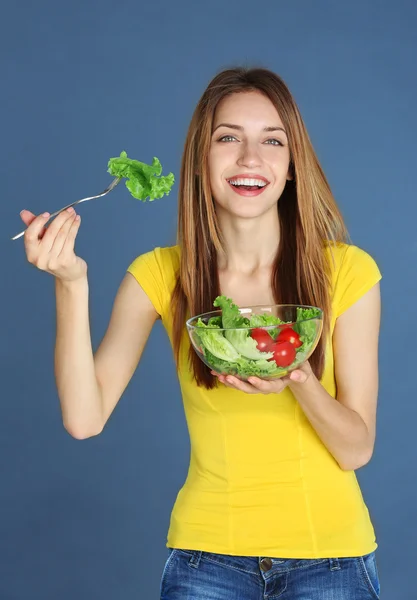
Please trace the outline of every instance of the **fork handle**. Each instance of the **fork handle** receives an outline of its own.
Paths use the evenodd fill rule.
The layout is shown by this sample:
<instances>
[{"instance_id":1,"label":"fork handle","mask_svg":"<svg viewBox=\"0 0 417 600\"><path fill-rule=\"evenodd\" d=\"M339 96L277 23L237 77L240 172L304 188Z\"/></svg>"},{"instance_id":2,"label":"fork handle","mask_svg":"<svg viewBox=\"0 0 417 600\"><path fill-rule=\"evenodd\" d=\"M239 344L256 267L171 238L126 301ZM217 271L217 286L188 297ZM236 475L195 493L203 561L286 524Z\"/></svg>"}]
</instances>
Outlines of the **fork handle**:
<instances>
[{"instance_id":1,"label":"fork handle","mask_svg":"<svg viewBox=\"0 0 417 600\"><path fill-rule=\"evenodd\" d=\"M79 203L83 201L84 200L78 200L70 204L51 214L47 222L52 218L71 207L72 207Z\"/></svg>"},{"instance_id":2,"label":"fork handle","mask_svg":"<svg viewBox=\"0 0 417 600\"><path fill-rule=\"evenodd\" d=\"M50 219L56 216L67 209L76 205L80 203L99 198L104 196L115 188L121 180L121 177L116 177L106 189L101 193L97 195L80 199L66 206L51 214L46 222L47 224ZM10 239L15 240L23 236L26 230L24 230Z\"/></svg>"},{"instance_id":3,"label":"fork handle","mask_svg":"<svg viewBox=\"0 0 417 600\"><path fill-rule=\"evenodd\" d=\"M51 214L45 224L47 224L50 220L51 219L67 209L83 201L84 200L78 200L70 204ZM24 230L10 239L13 241L17 239L18 239L24 235L26 230Z\"/></svg>"}]
</instances>

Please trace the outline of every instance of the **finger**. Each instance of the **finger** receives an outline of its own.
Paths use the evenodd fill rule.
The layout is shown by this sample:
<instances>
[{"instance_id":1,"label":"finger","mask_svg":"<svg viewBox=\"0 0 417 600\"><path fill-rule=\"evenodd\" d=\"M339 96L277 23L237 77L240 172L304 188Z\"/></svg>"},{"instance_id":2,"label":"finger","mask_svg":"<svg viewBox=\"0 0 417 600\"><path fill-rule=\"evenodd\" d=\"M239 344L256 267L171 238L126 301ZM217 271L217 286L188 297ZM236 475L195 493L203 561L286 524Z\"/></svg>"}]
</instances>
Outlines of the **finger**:
<instances>
[{"instance_id":1,"label":"finger","mask_svg":"<svg viewBox=\"0 0 417 600\"><path fill-rule=\"evenodd\" d=\"M76 215L74 211L70 217L65 220L55 237L50 251L51 256L57 257L61 255L65 246L69 233L75 221Z\"/></svg>"},{"instance_id":2,"label":"finger","mask_svg":"<svg viewBox=\"0 0 417 600\"><path fill-rule=\"evenodd\" d=\"M216 377L218 378L225 377L225 376L220 373L213 371L211 371L211 374Z\"/></svg>"},{"instance_id":3,"label":"finger","mask_svg":"<svg viewBox=\"0 0 417 600\"><path fill-rule=\"evenodd\" d=\"M249 383L245 382L241 380L236 377L228 375L225 379L226 382L230 385L236 389L237 389L246 393L261 393Z\"/></svg>"},{"instance_id":4,"label":"finger","mask_svg":"<svg viewBox=\"0 0 417 600\"><path fill-rule=\"evenodd\" d=\"M64 256L74 253L75 242L81 223L81 219L80 215L76 215L71 225L67 236L65 240L64 245L61 251L61 255Z\"/></svg>"},{"instance_id":5,"label":"finger","mask_svg":"<svg viewBox=\"0 0 417 600\"><path fill-rule=\"evenodd\" d=\"M30 211L24 209L20 212L20 216L26 226L29 226L33 221L36 217L36 215Z\"/></svg>"},{"instance_id":6,"label":"finger","mask_svg":"<svg viewBox=\"0 0 417 600\"><path fill-rule=\"evenodd\" d=\"M298 369L291 372L288 377L291 381L299 382L300 383L304 383L308 378L308 374L303 371L299 369Z\"/></svg>"},{"instance_id":7,"label":"finger","mask_svg":"<svg viewBox=\"0 0 417 600\"><path fill-rule=\"evenodd\" d=\"M225 384L225 376L221 375L222 374L212 373L221 383Z\"/></svg>"},{"instance_id":8,"label":"finger","mask_svg":"<svg viewBox=\"0 0 417 600\"><path fill-rule=\"evenodd\" d=\"M231 388L235 387L230 383L228 382L226 378L227 376L223 374L215 373L213 373L221 383L222 383L226 386Z\"/></svg>"},{"instance_id":9,"label":"finger","mask_svg":"<svg viewBox=\"0 0 417 600\"><path fill-rule=\"evenodd\" d=\"M266 394L271 393L279 393L283 391L287 385L286 382L281 379L271 380L264 380L260 378L256 377L250 377L248 380L253 387L261 392Z\"/></svg>"},{"instance_id":10,"label":"finger","mask_svg":"<svg viewBox=\"0 0 417 600\"><path fill-rule=\"evenodd\" d=\"M31 262L37 255L40 242L40 235L44 228L45 224L50 216L48 212L35 217L27 228L24 235L24 243L28 260Z\"/></svg>"},{"instance_id":11,"label":"finger","mask_svg":"<svg viewBox=\"0 0 417 600\"><path fill-rule=\"evenodd\" d=\"M36 215L30 211L25 209L23 209L20 213L20 217L27 227L36 219ZM45 226L41 231L38 236L38 239L42 239L43 236L45 232Z\"/></svg>"},{"instance_id":12,"label":"finger","mask_svg":"<svg viewBox=\"0 0 417 600\"><path fill-rule=\"evenodd\" d=\"M74 209L70 209L62 212L55 218L49 226L45 233L43 240L44 244L44 248L47 253L51 252L53 246L56 238L61 229L66 222L70 220L70 224L72 222L74 214Z\"/></svg>"}]
</instances>

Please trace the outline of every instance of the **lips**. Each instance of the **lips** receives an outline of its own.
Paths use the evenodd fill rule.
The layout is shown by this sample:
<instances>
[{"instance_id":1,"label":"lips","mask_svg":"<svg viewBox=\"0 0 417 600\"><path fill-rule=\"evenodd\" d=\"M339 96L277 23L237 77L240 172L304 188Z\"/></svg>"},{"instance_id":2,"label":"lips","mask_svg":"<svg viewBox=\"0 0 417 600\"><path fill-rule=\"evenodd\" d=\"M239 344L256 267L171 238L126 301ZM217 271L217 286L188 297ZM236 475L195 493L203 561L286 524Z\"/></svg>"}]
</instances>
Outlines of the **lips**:
<instances>
[{"instance_id":1,"label":"lips","mask_svg":"<svg viewBox=\"0 0 417 600\"><path fill-rule=\"evenodd\" d=\"M239 174L227 179L227 182L234 192L241 196L251 197L260 195L268 186L270 182L263 176L252 173L247 173L243 174ZM257 186L257 182L261 183L259 187Z\"/></svg>"},{"instance_id":2,"label":"lips","mask_svg":"<svg viewBox=\"0 0 417 600\"><path fill-rule=\"evenodd\" d=\"M248 189L244 187L237 187L232 184L228 181L229 186L233 189L234 192L241 196L247 196L245 197L253 196L257 196L263 193L266 188L267 188L269 184L265 185L265 186L260 188Z\"/></svg>"},{"instance_id":3,"label":"lips","mask_svg":"<svg viewBox=\"0 0 417 600\"><path fill-rule=\"evenodd\" d=\"M254 173L244 173L242 174L237 174L231 177L226 178L229 181L239 179L251 179L260 180L266 183L270 183L268 179L261 175Z\"/></svg>"}]
</instances>

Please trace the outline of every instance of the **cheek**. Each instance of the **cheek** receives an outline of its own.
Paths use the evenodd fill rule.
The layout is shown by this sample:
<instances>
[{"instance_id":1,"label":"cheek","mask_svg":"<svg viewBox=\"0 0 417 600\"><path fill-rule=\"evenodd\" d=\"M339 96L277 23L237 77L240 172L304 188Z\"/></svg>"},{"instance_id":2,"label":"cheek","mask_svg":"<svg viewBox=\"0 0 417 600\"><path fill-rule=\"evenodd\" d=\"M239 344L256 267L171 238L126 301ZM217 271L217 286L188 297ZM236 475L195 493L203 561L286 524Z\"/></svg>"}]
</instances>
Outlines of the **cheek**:
<instances>
[{"instance_id":1,"label":"cheek","mask_svg":"<svg viewBox=\"0 0 417 600\"><path fill-rule=\"evenodd\" d=\"M272 170L277 173L283 173L283 172L287 173L289 167L290 161L289 152L283 152L270 157L269 164Z\"/></svg>"},{"instance_id":2,"label":"cheek","mask_svg":"<svg viewBox=\"0 0 417 600\"><path fill-rule=\"evenodd\" d=\"M209 156L209 167L210 181L213 188L219 187L225 167L225 162L220 155L216 152L211 152Z\"/></svg>"}]
</instances>

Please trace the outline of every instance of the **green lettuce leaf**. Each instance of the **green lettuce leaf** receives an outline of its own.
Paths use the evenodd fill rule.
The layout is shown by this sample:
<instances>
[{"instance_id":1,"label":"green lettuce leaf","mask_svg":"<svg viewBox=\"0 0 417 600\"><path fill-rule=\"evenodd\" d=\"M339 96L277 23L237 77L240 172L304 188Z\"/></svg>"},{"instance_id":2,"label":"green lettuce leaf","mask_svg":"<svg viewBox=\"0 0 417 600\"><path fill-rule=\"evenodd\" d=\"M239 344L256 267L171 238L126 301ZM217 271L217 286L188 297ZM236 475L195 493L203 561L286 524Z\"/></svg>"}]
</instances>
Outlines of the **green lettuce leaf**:
<instances>
[{"instance_id":1,"label":"green lettuce leaf","mask_svg":"<svg viewBox=\"0 0 417 600\"><path fill-rule=\"evenodd\" d=\"M262 327L274 325L280 325L286 323L278 317L274 315L268 314L253 314L250 318L250 327ZM267 330L270 335L275 342L281 330L277 327Z\"/></svg>"},{"instance_id":2,"label":"green lettuce leaf","mask_svg":"<svg viewBox=\"0 0 417 600\"><path fill-rule=\"evenodd\" d=\"M204 348L204 354L212 369L215 371L241 377L242 379L246 379L251 376L262 377L282 375L283 376L287 373L287 369L277 367L274 361L269 361L264 359L258 360L252 360L242 357L233 362L222 360L215 356L206 348Z\"/></svg>"},{"instance_id":3,"label":"green lettuce leaf","mask_svg":"<svg viewBox=\"0 0 417 600\"><path fill-rule=\"evenodd\" d=\"M226 373L232 375L236 375L238 370L238 366L236 362L232 362L225 360L219 358L210 352L207 348L203 346L203 352L212 369L215 371L222 373Z\"/></svg>"},{"instance_id":4,"label":"green lettuce leaf","mask_svg":"<svg viewBox=\"0 0 417 600\"><path fill-rule=\"evenodd\" d=\"M277 367L275 361L270 361L265 359L255 360L248 360L243 357L237 361L238 365L238 375L247 378L251 376L261 377L270 376L284 375L288 372L286 368Z\"/></svg>"},{"instance_id":5,"label":"green lettuce leaf","mask_svg":"<svg viewBox=\"0 0 417 600\"><path fill-rule=\"evenodd\" d=\"M302 344L297 350L297 352L302 352L307 354L314 342L316 336L317 324L316 318L321 317L322 313L320 309L316 308L311 308L305 309L297 306L297 322L292 328L298 333L299 333ZM302 324L298 321L304 321ZM313 319L310 321L305 319Z\"/></svg>"},{"instance_id":6,"label":"green lettuce leaf","mask_svg":"<svg viewBox=\"0 0 417 600\"><path fill-rule=\"evenodd\" d=\"M247 317L242 316L238 307L231 299L223 295L217 297L213 304L222 310L222 327L225 328L224 336L236 349L242 355L247 358L255 359L267 359L273 357L273 353L262 353L257 348L257 342L249 334L249 329L241 329L250 327L250 321Z\"/></svg>"},{"instance_id":7,"label":"green lettuce leaf","mask_svg":"<svg viewBox=\"0 0 417 600\"><path fill-rule=\"evenodd\" d=\"M263 359L259 360L250 360L242 356L235 362L231 362L219 359L215 356L206 348L204 348L204 354L212 369L220 373L226 373L229 375L236 375L246 380L249 377L270 377L279 375L283 376L287 374L288 370L276 366L275 362Z\"/></svg>"},{"instance_id":8,"label":"green lettuce leaf","mask_svg":"<svg viewBox=\"0 0 417 600\"><path fill-rule=\"evenodd\" d=\"M222 328L235 328L244 327L249 325L249 320L241 315L238 306L234 304L232 300L223 295L216 297L213 303L214 306L219 307L222 311Z\"/></svg>"},{"instance_id":9,"label":"green lettuce leaf","mask_svg":"<svg viewBox=\"0 0 417 600\"><path fill-rule=\"evenodd\" d=\"M321 317L322 313L322 311L318 308L313 307L311 308L307 308L297 307L297 321Z\"/></svg>"},{"instance_id":10,"label":"green lettuce leaf","mask_svg":"<svg viewBox=\"0 0 417 600\"><path fill-rule=\"evenodd\" d=\"M270 314L252 314L250 318L250 327L263 327L273 325L279 325L285 323L280 318Z\"/></svg>"},{"instance_id":11,"label":"green lettuce leaf","mask_svg":"<svg viewBox=\"0 0 417 600\"><path fill-rule=\"evenodd\" d=\"M217 315L219 316L211 317L208 321L208 325L216 325L217 327L222 328L222 320L221 315Z\"/></svg>"},{"instance_id":12,"label":"green lettuce leaf","mask_svg":"<svg viewBox=\"0 0 417 600\"><path fill-rule=\"evenodd\" d=\"M257 349L257 341L251 337L249 329L239 329L231 330L225 330L225 337L236 349L242 356L255 360L272 358L274 356L273 352L262 352Z\"/></svg>"},{"instance_id":13,"label":"green lettuce leaf","mask_svg":"<svg viewBox=\"0 0 417 600\"><path fill-rule=\"evenodd\" d=\"M207 325L199 318L196 325L197 329L196 332L200 340L203 347L203 351L207 350L216 357L225 361L234 361L240 357L240 355L234 347L224 336L222 331L220 331L218 326L213 324Z\"/></svg>"},{"instance_id":14,"label":"green lettuce leaf","mask_svg":"<svg viewBox=\"0 0 417 600\"><path fill-rule=\"evenodd\" d=\"M144 201L149 197L150 201L160 198L165 194L168 195L174 183L175 179L173 173L170 173L166 176L161 176L162 168L160 161L154 156L152 166L133 159L129 159L126 152L122 151L119 157L111 158L108 163L108 171L113 177L127 178L126 186L134 198Z\"/></svg>"}]
</instances>

